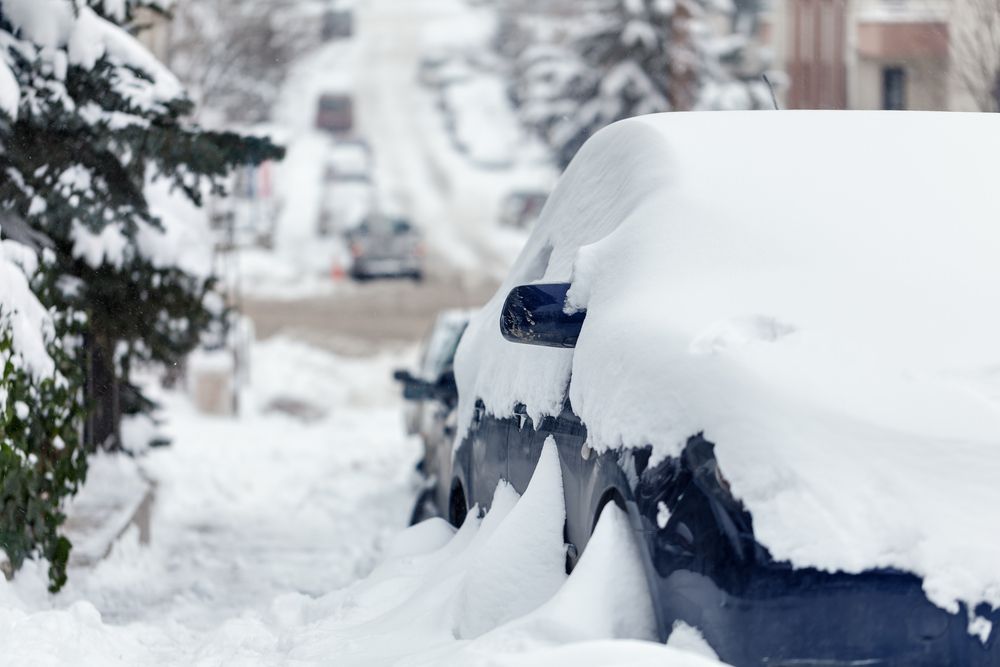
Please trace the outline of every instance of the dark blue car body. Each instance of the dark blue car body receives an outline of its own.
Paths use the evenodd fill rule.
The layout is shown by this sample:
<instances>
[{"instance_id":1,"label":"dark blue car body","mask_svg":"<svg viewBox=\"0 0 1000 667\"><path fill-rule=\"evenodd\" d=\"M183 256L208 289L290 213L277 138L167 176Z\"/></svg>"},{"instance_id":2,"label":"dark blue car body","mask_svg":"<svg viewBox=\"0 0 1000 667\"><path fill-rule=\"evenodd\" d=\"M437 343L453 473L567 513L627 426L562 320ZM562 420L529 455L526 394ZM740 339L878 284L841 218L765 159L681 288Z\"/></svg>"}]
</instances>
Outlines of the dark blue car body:
<instances>
[{"instance_id":1,"label":"dark blue car body","mask_svg":"<svg viewBox=\"0 0 1000 667\"><path fill-rule=\"evenodd\" d=\"M509 419L487 415L479 402L471 428L456 452L449 484L448 506L438 509L454 523L461 523L469 507L488 508L498 481L505 478L521 493L526 489L546 438L553 435L561 461L566 507L567 569L571 568L588 541L603 505L614 501L626 511L639 541L662 640L666 640L678 621L698 629L723 661L739 666L864 666L923 667L958 665L1000 667L1000 644L995 630L985 644L968 632L968 609L950 614L929 602L916 575L883 569L850 575L795 568L774 560L754 536L752 517L730 494L713 454L713 445L697 434L692 435L682 455L651 466L649 449L628 449L598 454L587 447L587 431L568 403L558 417L544 417L537 425L520 409ZM1000 613L979 608L978 612L1000 627Z\"/></svg>"}]
</instances>

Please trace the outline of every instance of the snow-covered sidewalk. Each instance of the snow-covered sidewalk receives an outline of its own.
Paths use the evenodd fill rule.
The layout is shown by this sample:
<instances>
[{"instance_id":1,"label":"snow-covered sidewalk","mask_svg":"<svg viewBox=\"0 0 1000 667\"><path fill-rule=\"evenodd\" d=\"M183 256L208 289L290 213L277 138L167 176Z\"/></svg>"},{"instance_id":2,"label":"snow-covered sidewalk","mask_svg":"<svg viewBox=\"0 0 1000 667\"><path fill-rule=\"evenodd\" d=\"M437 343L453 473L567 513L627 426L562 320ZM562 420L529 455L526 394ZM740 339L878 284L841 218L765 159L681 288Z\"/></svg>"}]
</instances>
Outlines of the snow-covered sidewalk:
<instances>
[{"instance_id":1,"label":"snow-covered sidewalk","mask_svg":"<svg viewBox=\"0 0 1000 667\"><path fill-rule=\"evenodd\" d=\"M257 629L271 625L272 604L280 595L315 597L350 584L371 570L386 538L406 525L412 503L417 444L403 436L397 391L390 371L404 361L391 355L367 359L344 359L280 338L257 346L253 356L254 389L245 396L248 415L239 420L199 416L184 397L170 394L158 397L165 402L173 444L141 458L142 472L157 484L149 546L141 546L134 527L117 543L109 557L92 567L73 567L66 589L52 599L45 592L45 568L29 563L11 584L0 581L0 641L4 665L69 664L220 664L245 652L253 664L284 663L278 647L260 645ZM306 423L280 410L290 402L310 405L324 418Z\"/></svg>"}]
</instances>

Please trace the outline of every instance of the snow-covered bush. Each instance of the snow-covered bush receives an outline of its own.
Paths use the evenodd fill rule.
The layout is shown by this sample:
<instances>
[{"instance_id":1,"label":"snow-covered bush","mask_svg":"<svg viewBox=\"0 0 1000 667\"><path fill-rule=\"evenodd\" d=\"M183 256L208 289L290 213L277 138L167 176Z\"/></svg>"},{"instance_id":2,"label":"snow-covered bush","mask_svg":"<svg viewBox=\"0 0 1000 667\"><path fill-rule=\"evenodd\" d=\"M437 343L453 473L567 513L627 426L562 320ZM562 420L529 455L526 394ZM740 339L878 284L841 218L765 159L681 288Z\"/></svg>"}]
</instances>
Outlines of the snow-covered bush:
<instances>
[{"instance_id":1,"label":"snow-covered bush","mask_svg":"<svg viewBox=\"0 0 1000 667\"><path fill-rule=\"evenodd\" d=\"M8 255L17 255L24 268L32 270L35 256L24 248L7 241L0 245L0 548L5 556L0 566L9 577L29 556L43 556L49 563L50 587L55 591L66 581L65 569L70 550L70 543L58 531L63 521L62 500L77 490L86 472L86 458L79 437L82 414L81 389L83 381L77 335L83 320L71 311L53 315L45 311L29 289L27 277ZM70 335L56 336L57 324ZM38 289L44 293L49 287L39 283Z\"/></svg>"},{"instance_id":2,"label":"snow-covered bush","mask_svg":"<svg viewBox=\"0 0 1000 667\"><path fill-rule=\"evenodd\" d=\"M211 276L191 271L182 260L188 249L176 245L185 235L171 234L147 198L148 184L159 181L199 206L206 191L221 192L225 176L235 167L277 157L282 153L266 139L204 130L188 120L193 107L175 76L124 29L136 5L156 4L115 0L1 0L0 9L0 209L21 219L52 248L52 260L41 267L53 288L40 295L44 304L62 313L75 308L87 314L85 335L90 412L85 436L89 444L118 447L121 413L149 408L129 383L129 368L138 361L173 365L195 345L214 317L204 300L214 284Z\"/></svg>"}]
</instances>

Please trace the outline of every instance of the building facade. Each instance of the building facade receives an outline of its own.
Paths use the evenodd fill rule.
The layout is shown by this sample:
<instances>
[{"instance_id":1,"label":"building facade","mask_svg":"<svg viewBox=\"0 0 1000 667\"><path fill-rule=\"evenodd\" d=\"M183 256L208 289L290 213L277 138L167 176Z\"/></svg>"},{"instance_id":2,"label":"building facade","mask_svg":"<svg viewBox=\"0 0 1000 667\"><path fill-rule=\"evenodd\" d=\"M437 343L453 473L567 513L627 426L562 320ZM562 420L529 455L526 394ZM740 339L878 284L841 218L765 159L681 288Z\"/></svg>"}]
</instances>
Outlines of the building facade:
<instances>
[{"instance_id":1,"label":"building facade","mask_svg":"<svg viewBox=\"0 0 1000 667\"><path fill-rule=\"evenodd\" d=\"M785 107L796 109L981 110L978 103L958 69L960 59L956 48L967 18L962 14L973 0L774 0L769 16L771 24L769 31L775 52L776 65L784 67L789 79L784 95Z\"/></svg>"}]
</instances>

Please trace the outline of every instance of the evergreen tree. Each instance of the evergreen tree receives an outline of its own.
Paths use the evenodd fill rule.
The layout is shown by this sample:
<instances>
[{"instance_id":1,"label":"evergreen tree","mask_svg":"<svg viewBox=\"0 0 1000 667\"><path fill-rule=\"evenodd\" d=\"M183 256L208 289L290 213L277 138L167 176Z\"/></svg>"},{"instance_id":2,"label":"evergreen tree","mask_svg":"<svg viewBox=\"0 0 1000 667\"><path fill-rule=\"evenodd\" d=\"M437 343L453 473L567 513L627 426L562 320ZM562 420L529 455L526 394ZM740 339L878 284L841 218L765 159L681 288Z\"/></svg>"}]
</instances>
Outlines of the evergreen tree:
<instances>
[{"instance_id":1,"label":"evergreen tree","mask_svg":"<svg viewBox=\"0 0 1000 667\"><path fill-rule=\"evenodd\" d=\"M44 248L39 267L31 267L32 287L48 314L37 332L47 361L33 371L18 346L27 329L24 310L42 310L38 302L24 299L9 304L7 285L0 284L0 545L13 569L35 553L49 559L51 588L62 586L70 545L59 533L62 502L82 481L87 466L79 437L85 409L87 452L96 446L119 447L121 413L148 410L150 405L129 383L130 369L138 362L153 362L173 367L196 345L219 311L212 298L212 277L187 271L176 258L183 257L183 247L164 252L172 238L147 201L147 188L155 181L164 182L198 206L207 192L221 193L225 176L235 167L281 157L281 150L265 139L204 130L189 121L192 106L175 77L125 30L138 3L125 0L0 0L0 237L4 247L14 248L10 229L22 226L22 235ZM0 274L9 267L0 251Z\"/></svg>"},{"instance_id":2,"label":"evergreen tree","mask_svg":"<svg viewBox=\"0 0 1000 667\"><path fill-rule=\"evenodd\" d=\"M551 144L560 162L565 166L588 137L607 124L636 115L672 110L771 108L770 93L760 77L768 64L762 53L753 49L757 7L754 0L744 0L742 5L732 5L719 0L611 0L602 6L579 15L560 43L524 50L515 69L523 118Z\"/></svg>"},{"instance_id":3,"label":"evergreen tree","mask_svg":"<svg viewBox=\"0 0 1000 667\"><path fill-rule=\"evenodd\" d=\"M158 261L158 246L166 242L160 219L151 212L146 197L147 183L163 178L199 206L206 191L221 192L224 176L235 167L280 157L281 151L266 140L225 132L206 131L186 120L193 108L175 77L120 26L130 21L136 3L119 0L93 0L90 5L78 0L0 0L0 51L17 83L19 96L14 116L0 134L0 207L18 215L51 241L55 261L45 268L61 277L61 289L53 292L47 305L63 310L74 307L86 312L87 393L92 409L86 436L91 444L118 447L120 417L124 409L142 409L145 404L128 386L129 369L137 362L177 363L197 342L214 317L206 302L213 280ZM132 407L121 405L130 396Z\"/></svg>"}]
</instances>

